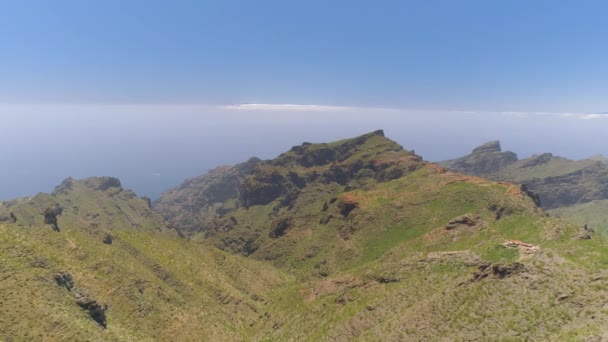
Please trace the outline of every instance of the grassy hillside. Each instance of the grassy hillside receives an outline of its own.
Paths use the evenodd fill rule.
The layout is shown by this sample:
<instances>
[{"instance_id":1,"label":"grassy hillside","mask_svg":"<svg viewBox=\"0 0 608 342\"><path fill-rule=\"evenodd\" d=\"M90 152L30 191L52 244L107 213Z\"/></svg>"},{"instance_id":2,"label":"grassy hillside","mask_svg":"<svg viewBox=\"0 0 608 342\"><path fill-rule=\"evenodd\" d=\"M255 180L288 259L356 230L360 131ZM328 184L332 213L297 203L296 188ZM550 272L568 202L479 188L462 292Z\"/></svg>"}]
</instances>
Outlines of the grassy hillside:
<instances>
[{"instance_id":1,"label":"grassy hillside","mask_svg":"<svg viewBox=\"0 0 608 342\"><path fill-rule=\"evenodd\" d=\"M608 236L608 200L598 200L572 206L558 208L547 211L553 216L559 217L579 225L583 225L587 224L598 232L607 236Z\"/></svg>"},{"instance_id":2,"label":"grassy hillside","mask_svg":"<svg viewBox=\"0 0 608 342\"><path fill-rule=\"evenodd\" d=\"M589 240L578 239L585 234L577 227L547 216L520 186L461 175L422 161L378 133L331 144L303 145L271 161L262 162L244 179L237 196L197 211L203 233L192 238L206 244L210 243L227 251L270 263L294 276L294 281L275 291L270 311L273 319L256 323L259 339L294 340L381 340L494 339L498 338L579 340L584 337L601 336L606 319L603 275L608 263L605 241L596 235ZM249 206L243 196L250 188L266 189L272 174L282 187L260 192L265 200ZM508 240L521 240L539 247L540 251L528 254L525 247L513 248L502 246ZM399 170L395 178L385 178L385 169L372 168L381 159ZM342 149L341 158L320 157L328 147ZM305 180L300 187L282 183L288 178Z\"/></svg>"},{"instance_id":3,"label":"grassy hillside","mask_svg":"<svg viewBox=\"0 0 608 342\"><path fill-rule=\"evenodd\" d=\"M247 339L250 334L248 327L264 310L266 293L290 279L268 265L231 255L212 248L203 248L197 243L181 239L164 226L164 220L149 209L145 201L118 187L101 190L88 184L99 182L98 178L71 182L70 189L60 189L53 195L43 194L4 205L17 217L17 222L0 222L0 309L0 340L15 341L48 340L113 340L117 341L166 340L199 340L200 336L223 340ZM48 207L62 206L64 212L56 218L61 231L44 224L44 212ZM91 307L96 313L107 304L106 323L97 322L84 304L95 300L99 307ZM109 233L112 243L104 240Z\"/></svg>"},{"instance_id":4,"label":"grassy hillside","mask_svg":"<svg viewBox=\"0 0 608 342\"><path fill-rule=\"evenodd\" d=\"M608 323L608 252L604 238L545 214L520 186L458 174L427 162L376 132L356 138L328 144L303 144L271 161L255 161L250 169L216 169L211 177L200 177L171 192L170 200L156 206L170 222L151 210L147 201L120 187L119 181L108 177L66 181L53 193L2 203L0 219L0 341L46 341L196 341L497 340L578 340L608 338L604 328ZM189 214L179 215L181 205Z\"/></svg>"},{"instance_id":5,"label":"grassy hillside","mask_svg":"<svg viewBox=\"0 0 608 342\"><path fill-rule=\"evenodd\" d=\"M573 223L581 225L588 224L603 233L608 232L608 213L602 204L604 200L608 199L608 165L604 156L595 156L580 160L571 160L546 153L518 160L513 152L502 152L498 141L485 144L473 150L471 154L457 159L445 161L440 164L452 170L466 174L476 175L496 180L506 181L524 184L529 191L537 196L542 207L549 212Z\"/></svg>"}]
</instances>

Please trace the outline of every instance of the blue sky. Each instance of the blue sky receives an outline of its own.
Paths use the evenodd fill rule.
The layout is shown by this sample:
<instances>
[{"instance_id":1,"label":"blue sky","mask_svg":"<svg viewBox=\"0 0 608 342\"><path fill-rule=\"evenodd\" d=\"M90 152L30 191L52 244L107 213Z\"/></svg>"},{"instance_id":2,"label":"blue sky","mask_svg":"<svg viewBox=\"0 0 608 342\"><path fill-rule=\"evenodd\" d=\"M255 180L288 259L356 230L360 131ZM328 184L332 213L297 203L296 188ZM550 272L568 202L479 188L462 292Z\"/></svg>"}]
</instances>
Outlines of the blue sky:
<instances>
[{"instance_id":1,"label":"blue sky","mask_svg":"<svg viewBox=\"0 0 608 342\"><path fill-rule=\"evenodd\" d=\"M0 154L4 160L0 173L0 200L50 190L64 178L108 175L120 177L126 186L153 197L187 177L198 175L220 164L238 163L253 155L268 159L304 141L321 142L344 138L383 128L388 136L431 161L457 157L488 140L501 139L504 147L525 156L546 151L576 159L608 151L608 103L608 26L605 19L608 7L604 1L433 1L284 1L150 1L39 1L0 1L0 117L3 129L0 138Z\"/></svg>"},{"instance_id":2,"label":"blue sky","mask_svg":"<svg viewBox=\"0 0 608 342\"><path fill-rule=\"evenodd\" d=\"M187 103L210 104L253 103L290 103L459 110L595 112L608 110L607 85L608 73L605 14L608 6L604 1L436 1L432 0L416 1L230 1L128 1L35 1L22 0L0 2L0 33L2 48L0 58L0 101L18 103Z\"/></svg>"}]
</instances>

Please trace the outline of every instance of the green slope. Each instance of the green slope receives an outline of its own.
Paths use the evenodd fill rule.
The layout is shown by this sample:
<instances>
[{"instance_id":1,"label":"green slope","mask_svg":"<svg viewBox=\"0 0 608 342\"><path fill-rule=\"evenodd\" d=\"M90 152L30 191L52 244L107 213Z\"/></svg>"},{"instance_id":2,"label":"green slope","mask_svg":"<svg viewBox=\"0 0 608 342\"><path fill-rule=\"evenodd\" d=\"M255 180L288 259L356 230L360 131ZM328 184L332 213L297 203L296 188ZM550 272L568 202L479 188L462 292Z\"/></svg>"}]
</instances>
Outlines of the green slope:
<instances>
[{"instance_id":1,"label":"green slope","mask_svg":"<svg viewBox=\"0 0 608 342\"><path fill-rule=\"evenodd\" d=\"M252 260L242 259L214 249L201 248L200 244L182 239L165 227L163 218L152 213L145 201L118 187L102 190L90 185L104 179L89 179L82 181L72 181L69 189L60 189L53 195L40 194L32 198L4 204L14 214L18 222L0 223L0 308L3 313L0 318L0 340L30 341L35 340L134 340L199 340L202 335L212 339L232 340L247 339L250 335L249 326L264 310L266 293L290 279L271 267ZM82 299L94 300L101 306L107 305L107 328L102 328L80 304ZM59 233L44 223L43 212L48 207L62 206L64 211L58 217ZM74 287L69 290L54 279L66 273L73 279ZM107 244L102 241L107 234L112 235L112 244Z\"/></svg>"},{"instance_id":2,"label":"green slope","mask_svg":"<svg viewBox=\"0 0 608 342\"><path fill-rule=\"evenodd\" d=\"M495 141L483 145L475 149L471 154L452 160L445 161L440 164L454 171L493 179L518 183L526 185L527 189L537 196L543 208L549 212L579 225L588 224L604 234L607 230L608 212L601 203L608 198L608 165L604 156L595 156L580 160L571 160L546 153L518 160L513 152L502 152L499 142Z\"/></svg>"},{"instance_id":3,"label":"green slope","mask_svg":"<svg viewBox=\"0 0 608 342\"><path fill-rule=\"evenodd\" d=\"M600 233L608 236L608 200L597 200L581 204L553 209L548 211L551 215L565 219L579 225L588 225Z\"/></svg>"},{"instance_id":4,"label":"green slope","mask_svg":"<svg viewBox=\"0 0 608 342\"><path fill-rule=\"evenodd\" d=\"M169 221L150 209L148 202L121 188L117 179L105 178L66 181L52 194L1 203L0 222L0 340L13 341L49 340L174 341L485 340L580 340L606 337L604 328L608 323L606 288L608 284L608 253L604 239L558 219L547 216L520 186L452 173L405 150L378 131L359 137L328 144L303 144L272 160L214 170L213 175L190 180L155 206ZM504 242L518 239L535 247L507 247ZM52 229L55 219L59 232Z\"/></svg>"}]
</instances>

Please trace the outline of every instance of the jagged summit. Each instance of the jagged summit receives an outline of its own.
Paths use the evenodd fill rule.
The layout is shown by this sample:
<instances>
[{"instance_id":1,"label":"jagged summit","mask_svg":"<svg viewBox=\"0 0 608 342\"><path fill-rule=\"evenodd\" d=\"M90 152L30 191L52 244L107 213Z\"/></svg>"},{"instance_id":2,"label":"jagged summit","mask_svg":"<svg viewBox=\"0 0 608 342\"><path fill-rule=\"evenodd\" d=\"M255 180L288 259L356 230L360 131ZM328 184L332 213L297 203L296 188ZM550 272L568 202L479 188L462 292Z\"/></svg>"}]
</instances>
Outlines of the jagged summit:
<instances>
[{"instance_id":1,"label":"jagged summit","mask_svg":"<svg viewBox=\"0 0 608 342\"><path fill-rule=\"evenodd\" d=\"M256 158L235 166L218 168L205 175L188 180L178 187L163 194L155 206L155 210L163 214L174 226L179 227L190 233L203 232L210 223L205 221L209 212L225 212L231 210L231 206L249 207L259 205L265 205L277 201L279 206L290 206L304 190L309 187L335 185L356 188L370 182L383 182L398 178L424 165L422 159L413 153L405 150L398 144L385 137L382 129L353 138L329 143L304 143L291 149L274 159L263 161ZM235 200L228 205L224 202L231 199Z\"/></svg>"},{"instance_id":2,"label":"jagged summit","mask_svg":"<svg viewBox=\"0 0 608 342\"><path fill-rule=\"evenodd\" d=\"M483 153L500 152L502 151L500 142L499 140L495 140L483 144L473 149L472 153L474 154Z\"/></svg>"},{"instance_id":3,"label":"jagged summit","mask_svg":"<svg viewBox=\"0 0 608 342\"><path fill-rule=\"evenodd\" d=\"M543 208L556 215L562 215L568 213L567 217L574 222L581 224L592 223L602 231L608 232L608 221L605 208L608 198L608 165L604 156L598 155L579 160L573 160L548 153L535 154L527 158L518 160L513 152L502 152L498 141L492 141L474 149L472 153L463 157L440 163L449 169L457 172L479 176L495 180L512 182L522 184L538 198Z\"/></svg>"},{"instance_id":4,"label":"jagged summit","mask_svg":"<svg viewBox=\"0 0 608 342\"><path fill-rule=\"evenodd\" d=\"M480 176L487 176L499 171L508 165L510 165L518 161L518 158L516 154L510 151L502 152L501 146L499 140L494 140L483 144L472 150L472 153L460 158L440 162L441 165L454 171L466 174L470 174Z\"/></svg>"},{"instance_id":5,"label":"jagged summit","mask_svg":"<svg viewBox=\"0 0 608 342\"><path fill-rule=\"evenodd\" d=\"M0 217L8 217L14 220L18 225L25 227L33 227L39 224L49 224L56 230L62 227L77 229L88 229L96 231L110 231L114 229L139 229L161 231L167 231L163 218L159 215L152 213L150 199L143 197L138 197L133 191L122 188L120 180L113 177L91 177L83 179L76 179L69 177L60 183L51 194L41 193L34 196L0 203Z\"/></svg>"},{"instance_id":6,"label":"jagged summit","mask_svg":"<svg viewBox=\"0 0 608 342\"><path fill-rule=\"evenodd\" d=\"M123 190L120 180L114 177L109 177L90 177L83 179L79 180L69 177L64 180L57 186L53 192L53 194L65 193L65 192L74 190L75 185L77 187L93 190L106 191L112 188L116 189L118 192Z\"/></svg>"}]
</instances>

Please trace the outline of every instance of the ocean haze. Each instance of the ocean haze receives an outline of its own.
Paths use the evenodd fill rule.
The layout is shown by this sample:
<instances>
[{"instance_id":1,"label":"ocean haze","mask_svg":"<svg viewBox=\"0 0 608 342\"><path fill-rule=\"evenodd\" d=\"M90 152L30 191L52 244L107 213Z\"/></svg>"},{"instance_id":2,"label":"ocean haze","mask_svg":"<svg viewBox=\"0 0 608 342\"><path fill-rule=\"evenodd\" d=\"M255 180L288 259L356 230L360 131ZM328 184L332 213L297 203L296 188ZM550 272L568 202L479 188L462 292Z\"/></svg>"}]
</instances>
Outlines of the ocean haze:
<instances>
[{"instance_id":1,"label":"ocean haze","mask_svg":"<svg viewBox=\"0 0 608 342\"><path fill-rule=\"evenodd\" d=\"M0 139L0 151L5 165L0 172L1 199L32 195L38 192L49 192L66 177L113 176L120 178L124 186L150 198L157 198L161 192L178 184L185 179L201 174L216 166L241 162L253 156L265 159L271 158L303 142L325 142L354 136L383 128L387 136L431 161L451 158L468 153L472 148L488 140L501 139L504 150L512 150L522 156L546 152L573 158L580 158L606 153L608 140L604 135L608 122L602 115L572 114L422 111L404 109L321 106L314 108L303 106L285 107L269 105L256 107L175 105L13 105L0 108L4 129Z\"/></svg>"}]
</instances>

